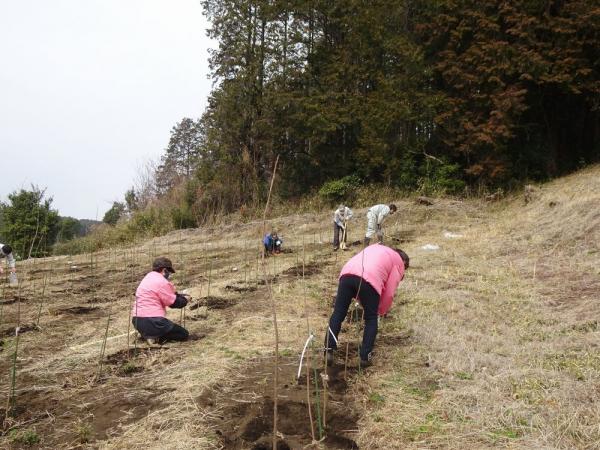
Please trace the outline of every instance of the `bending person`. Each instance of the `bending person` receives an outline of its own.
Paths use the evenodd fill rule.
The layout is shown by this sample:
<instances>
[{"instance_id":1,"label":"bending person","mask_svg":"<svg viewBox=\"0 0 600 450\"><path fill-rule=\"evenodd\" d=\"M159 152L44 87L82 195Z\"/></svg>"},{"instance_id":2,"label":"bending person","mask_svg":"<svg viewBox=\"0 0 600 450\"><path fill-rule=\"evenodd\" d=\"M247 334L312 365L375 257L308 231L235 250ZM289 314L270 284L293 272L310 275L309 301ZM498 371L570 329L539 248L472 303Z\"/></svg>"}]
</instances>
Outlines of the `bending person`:
<instances>
[{"instance_id":1,"label":"bending person","mask_svg":"<svg viewBox=\"0 0 600 450\"><path fill-rule=\"evenodd\" d=\"M150 345L169 341L183 341L189 337L188 330L174 323L166 318L166 307L175 308L184 308L189 300L183 295L177 293L173 284L168 280L171 274L175 272L171 261L165 257L159 257L154 260L151 271L141 281L136 291L136 300L132 310L132 323L135 328Z\"/></svg>"},{"instance_id":2,"label":"bending person","mask_svg":"<svg viewBox=\"0 0 600 450\"><path fill-rule=\"evenodd\" d=\"M387 314L392 304L395 291L409 265L409 257L405 252L399 249L393 249L380 244L367 247L349 260L341 270L336 298L333 312L329 321L329 326L325 338L328 366L334 362L334 352L337 348L337 340L341 327L353 298L359 300L364 310L364 319L365 323L360 351L361 366L365 367L371 365L372 353L376 338L378 325L378 317Z\"/></svg>"},{"instance_id":3,"label":"bending person","mask_svg":"<svg viewBox=\"0 0 600 450\"><path fill-rule=\"evenodd\" d=\"M383 243L383 234L381 229L383 222L388 215L394 214L397 210L396 204L384 205L386 204L378 204L370 208L367 213L367 231L365 236L364 245L368 246L373 235L376 233L379 243Z\"/></svg>"}]
</instances>

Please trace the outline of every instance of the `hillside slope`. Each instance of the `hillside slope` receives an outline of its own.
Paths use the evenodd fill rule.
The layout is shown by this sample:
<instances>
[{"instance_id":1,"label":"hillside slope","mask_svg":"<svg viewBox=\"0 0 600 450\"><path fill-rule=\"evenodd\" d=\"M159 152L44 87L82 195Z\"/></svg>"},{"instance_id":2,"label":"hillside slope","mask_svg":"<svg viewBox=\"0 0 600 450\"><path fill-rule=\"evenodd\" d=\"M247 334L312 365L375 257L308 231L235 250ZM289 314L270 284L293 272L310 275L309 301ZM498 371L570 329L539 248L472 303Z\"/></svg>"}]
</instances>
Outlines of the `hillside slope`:
<instances>
[{"instance_id":1,"label":"hillside slope","mask_svg":"<svg viewBox=\"0 0 600 450\"><path fill-rule=\"evenodd\" d=\"M39 448L270 448L274 335L269 291L277 307L280 363L278 400L281 448L300 448L321 437L319 423L325 422L323 448L343 449L438 448L598 448L600 413L600 357L598 353L600 272L600 167L595 167L539 187L527 205L520 196L490 205L477 201L437 200L433 206L418 205L408 200L397 201L400 211L385 224L389 244L396 238L411 257L411 266L397 294L392 314L381 322L374 367L359 371L356 354L360 333L357 322L347 325L340 337L344 352L339 352L325 388L322 384L320 346L341 266L361 245L337 253L330 250L331 211L293 216L269 222L282 234L287 252L262 263L258 258L262 223L240 224L171 233L138 246L79 256L30 261L20 265L21 289L11 290L2 285L1 398L10 399L16 323L20 325L14 403L10 408L0 445L18 448L30 443ZM155 255L171 256L178 270L173 282L194 295L193 309L169 312L169 318L186 324L195 339L157 349L136 341L127 324L133 291ZM304 369L299 383L295 380L300 352L311 332L316 336L310 355L309 387ZM357 210L348 241L361 240L366 210ZM439 251L423 250L425 244L438 244ZM311 399L312 428L306 397ZM100 358L106 332L104 358Z\"/></svg>"}]
</instances>

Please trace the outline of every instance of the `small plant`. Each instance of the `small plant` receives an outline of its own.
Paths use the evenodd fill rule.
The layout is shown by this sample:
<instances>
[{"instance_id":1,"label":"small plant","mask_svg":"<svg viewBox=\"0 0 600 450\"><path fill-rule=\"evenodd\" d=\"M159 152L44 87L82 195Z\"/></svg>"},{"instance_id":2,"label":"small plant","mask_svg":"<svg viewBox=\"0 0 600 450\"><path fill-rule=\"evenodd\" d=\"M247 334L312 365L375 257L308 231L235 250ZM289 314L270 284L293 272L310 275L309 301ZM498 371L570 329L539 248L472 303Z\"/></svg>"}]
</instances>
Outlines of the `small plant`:
<instances>
[{"instance_id":1,"label":"small plant","mask_svg":"<svg viewBox=\"0 0 600 450\"><path fill-rule=\"evenodd\" d=\"M508 427L496 430L495 430L490 433L490 437L495 441L506 439L518 439L521 435L520 431Z\"/></svg>"},{"instance_id":2,"label":"small plant","mask_svg":"<svg viewBox=\"0 0 600 450\"><path fill-rule=\"evenodd\" d=\"M34 445L40 442L40 438L36 431L32 429L26 429L22 430L14 429L9 432L9 439L12 443L30 446Z\"/></svg>"},{"instance_id":3,"label":"small plant","mask_svg":"<svg viewBox=\"0 0 600 450\"><path fill-rule=\"evenodd\" d=\"M455 373L456 377L461 380L473 380L473 374L468 372L460 371Z\"/></svg>"},{"instance_id":4,"label":"small plant","mask_svg":"<svg viewBox=\"0 0 600 450\"><path fill-rule=\"evenodd\" d=\"M130 375L134 373L138 372L142 369L141 368L131 361L126 361L121 367L121 372L125 375Z\"/></svg>"},{"instance_id":5,"label":"small plant","mask_svg":"<svg viewBox=\"0 0 600 450\"><path fill-rule=\"evenodd\" d=\"M376 392L373 392L369 397L369 401L377 405L380 405L384 403L384 397L380 394Z\"/></svg>"},{"instance_id":6,"label":"small plant","mask_svg":"<svg viewBox=\"0 0 600 450\"><path fill-rule=\"evenodd\" d=\"M279 354L280 354L281 357L289 357L294 355L294 353L292 349L286 348L284 349L282 349Z\"/></svg>"},{"instance_id":7,"label":"small plant","mask_svg":"<svg viewBox=\"0 0 600 450\"><path fill-rule=\"evenodd\" d=\"M92 440L93 430L92 426L87 422L79 421L76 427L75 432L77 436L77 440L82 444L90 442Z\"/></svg>"}]
</instances>

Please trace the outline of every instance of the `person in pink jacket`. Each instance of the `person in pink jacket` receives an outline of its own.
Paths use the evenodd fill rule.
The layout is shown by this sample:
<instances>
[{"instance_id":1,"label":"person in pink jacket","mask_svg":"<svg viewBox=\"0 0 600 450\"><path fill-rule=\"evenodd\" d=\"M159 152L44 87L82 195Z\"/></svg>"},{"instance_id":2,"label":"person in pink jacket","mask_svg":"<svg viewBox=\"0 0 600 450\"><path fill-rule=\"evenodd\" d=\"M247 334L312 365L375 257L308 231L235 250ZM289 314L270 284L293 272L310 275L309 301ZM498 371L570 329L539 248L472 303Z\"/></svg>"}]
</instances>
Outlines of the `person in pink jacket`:
<instances>
[{"instance_id":1,"label":"person in pink jacket","mask_svg":"<svg viewBox=\"0 0 600 450\"><path fill-rule=\"evenodd\" d=\"M365 324L362 343L360 349L361 366L365 367L371 364L372 353L377 333L378 317L387 314L391 307L395 290L404 276L405 269L409 268L409 257L403 250L390 248L381 244L377 244L368 247L350 259L343 267L340 274L338 288L333 312L330 319L325 341L328 366L334 363L333 353L337 348L338 335L353 298L357 298L363 307Z\"/></svg>"},{"instance_id":2,"label":"person in pink jacket","mask_svg":"<svg viewBox=\"0 0 600 450\"><path fill-rule=\"evenodd\" d=\"M187 330L166 318L166 308L183 308L188 304L188 297L177 293L174 286L169 280L170 275L175 272L171 260L165 257L158 257L153 261L152 270L141 281L136 291L136 300L132 310L132 323L135 328L149 344L159 344L169 341L182 341L188 339L189 335Z\"/></svg>"}]
</instances>

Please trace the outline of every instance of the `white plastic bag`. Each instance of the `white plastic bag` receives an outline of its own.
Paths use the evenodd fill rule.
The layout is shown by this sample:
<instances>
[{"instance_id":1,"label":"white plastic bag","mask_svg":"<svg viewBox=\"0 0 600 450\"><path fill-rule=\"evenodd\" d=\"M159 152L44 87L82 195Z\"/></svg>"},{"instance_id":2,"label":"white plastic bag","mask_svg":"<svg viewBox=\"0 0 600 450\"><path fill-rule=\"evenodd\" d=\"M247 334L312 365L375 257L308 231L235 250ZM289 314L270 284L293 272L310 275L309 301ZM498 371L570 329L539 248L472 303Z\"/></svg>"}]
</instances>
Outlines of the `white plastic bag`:
<instances>
[{"instance_id":1,"label":"white plastic bag","mask_svg":"<svg viewBox=\"0 0 600 450\"><path fill-rule=\"evenodd\" d=\"M445 238L450 239L462 238L464 236L461 234L445 231L443 234Z\"/></svg>"}]
</instances>

